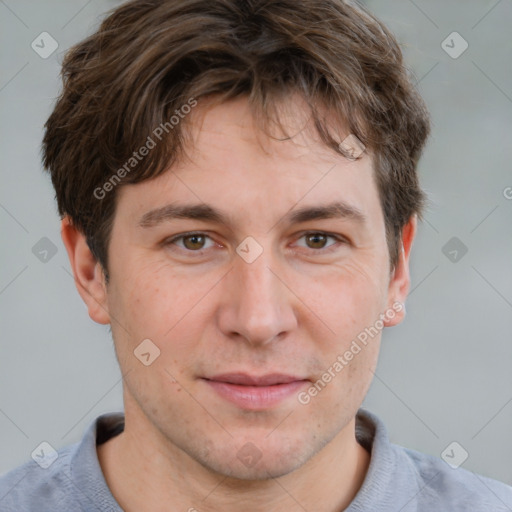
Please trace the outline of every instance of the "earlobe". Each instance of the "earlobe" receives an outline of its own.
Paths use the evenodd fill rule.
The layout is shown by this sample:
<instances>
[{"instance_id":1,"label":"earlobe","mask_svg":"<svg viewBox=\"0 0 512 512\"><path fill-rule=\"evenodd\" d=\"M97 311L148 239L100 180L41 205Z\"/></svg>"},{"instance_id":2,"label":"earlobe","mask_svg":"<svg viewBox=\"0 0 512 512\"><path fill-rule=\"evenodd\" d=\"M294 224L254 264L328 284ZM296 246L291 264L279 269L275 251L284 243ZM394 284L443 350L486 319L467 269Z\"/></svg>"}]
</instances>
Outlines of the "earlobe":
<instances>
[{"instance_id":1,"label":"earlobe","mask_svg":"<svg viewBox=\"0 0 512 512\"><path fill-rule=\"evenodd\" d=\"M395 315L387 315L384 324L387 328L396 325L402 322L405 316L405 304L410 285L409 259L417 228L417 216L413 214L403 229L402 234L401 249L399 253L398 261L391 277L388 289L388 307L389 311L393 310ZM401 308L395 305L401 302Z\"/></svg>"},{"instance_id":2,"label":"earlobe","mask_svg":"<svg viewBox=\"0 0 512 512\"><path fill-rule=\"evenodd\" d=\"M85 236L73 225L69 217L65 216L62 220L61 225L61 233L62 239L67 251L76 286L79 293L86 305L91 319L100 324L110 324L110 319L108 309L106 286L103 269L92 253L87 244Z\"/></svg>"}]
</instances>

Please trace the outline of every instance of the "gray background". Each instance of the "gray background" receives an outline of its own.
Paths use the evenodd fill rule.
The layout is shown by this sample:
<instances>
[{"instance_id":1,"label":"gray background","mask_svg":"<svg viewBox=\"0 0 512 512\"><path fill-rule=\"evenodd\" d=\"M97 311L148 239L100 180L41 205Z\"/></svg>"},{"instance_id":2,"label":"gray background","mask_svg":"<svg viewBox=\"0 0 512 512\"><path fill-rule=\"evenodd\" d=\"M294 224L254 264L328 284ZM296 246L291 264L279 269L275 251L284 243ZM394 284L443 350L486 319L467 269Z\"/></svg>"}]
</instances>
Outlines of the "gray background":
<instances>
[{"instance_id":1,"label":"gray background","mask_svg":"<svg viewBox=\"0 0 512 512\"><path fill-rule=\"evenodd\" d=\"M393 442L437 456L454 440L470 454L462 467L512 484L512 226L512 148L511 139L512 125L512 4L511 0L451 1L371 1L366 4L386 23L402 42L405 58L431 111L434 127L429 145L420 166L422 184L432 199L425 222L421 223L412 258L412 290L407 303L407 318L402 325L384 331L379 367L364 405L384 419ZM40 151L42 128L60 88L59 67L64 50L90 33L98 25L102 13L120 3L112 1L28 1L0 0L2 72L0 80L2 180L0 209L3 245L0 275L1 346L0 369L0 474L27 459L43 439L57 448L79 440L85 427L100 413L122 409L121 381L108 329L91 321L74 285L63 244L49 177L41 172ZM43 31L49 32L60 44L56 52L45 60L32 50L31 43ZM444 51L440 43L455 30L470 44L467 50L455 60ZM57 254L42 262L31 249L45 236L56 246ZM461 48L460 41L448 42L454 52ZM453 236L455 245L442 249ZM468 249L462 256L461 243Z\"/></svg>"}]
</instances>

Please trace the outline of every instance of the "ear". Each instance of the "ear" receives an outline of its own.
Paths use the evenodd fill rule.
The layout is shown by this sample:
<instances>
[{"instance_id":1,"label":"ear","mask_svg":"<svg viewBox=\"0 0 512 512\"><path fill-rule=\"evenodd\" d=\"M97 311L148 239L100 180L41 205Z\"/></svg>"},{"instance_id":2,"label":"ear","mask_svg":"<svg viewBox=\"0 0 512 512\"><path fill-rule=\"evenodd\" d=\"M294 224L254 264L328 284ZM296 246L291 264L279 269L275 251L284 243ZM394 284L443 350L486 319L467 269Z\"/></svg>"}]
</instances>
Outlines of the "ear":
<instances>
[{"instance_id":1,"label":"ear","mask_svg":"<svg viewBox=\"0 0 512 512\"><path fill-rule=\"evenodd\" d=\"M405 316L405 303L410 285L409 258L417 228L417 217L414 213L402 230L402 245L400 249L397 263L390 280L388 290L388 310L393 310L396 314L391 318L386 317L383 324L387 327L395 326L402 322Z\"/></svg>"},{"instance_id":2,"label":"ear","mask_svg":"<svg viewBox=\"0 0 512 512\"><path fill-rule=\"evenodd\" d=\"M61 225L61 236L67 251L74 277L76 287L81 297L87 306L89 315L91 319L100 324L110 324L110 319L108 309L106 284L103 270L100 264L94 257L87 244L85 236L73 225L69 216L65 216L62 220Z\"/></svg>"}]
</instances>

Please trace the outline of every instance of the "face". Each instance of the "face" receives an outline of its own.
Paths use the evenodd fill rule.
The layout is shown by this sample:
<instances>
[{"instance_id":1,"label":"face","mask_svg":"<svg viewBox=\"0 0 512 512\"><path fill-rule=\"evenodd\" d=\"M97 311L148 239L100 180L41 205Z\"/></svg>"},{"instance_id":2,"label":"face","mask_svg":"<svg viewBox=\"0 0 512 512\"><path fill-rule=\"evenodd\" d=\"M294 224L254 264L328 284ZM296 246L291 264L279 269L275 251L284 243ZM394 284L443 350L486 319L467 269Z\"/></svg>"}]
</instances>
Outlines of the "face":
<instances>
[{"instance_id":1,"label":"face","mask_svg":"<svg viewBox=\"0 0 512 512\"><path fill-rule=\"evenodd\" d=\"M210 470L239 478L256 479L287 474L307 462L329 442L346 432L367 392L377 360L382 325L393 325L401 320L394 301L403 299L403 284L391 275L383 215L368 153L354 162L334 153L320 143L312 131L305 130L291 140L279 141L267 138L254 126L245 98L203 110L190 119L195 147L187 149L189 157L154 180L121 187L109 247L110 280L105 293L105 309L91 315L97 321L111 323L118 359L125 378L125 408L128 421L138 422L160 439L165 449L179 449ZM377 326L378 332L361 343L365 329ZM144 353L142 363L133 353Z\"/></svg>"}]
</instances>

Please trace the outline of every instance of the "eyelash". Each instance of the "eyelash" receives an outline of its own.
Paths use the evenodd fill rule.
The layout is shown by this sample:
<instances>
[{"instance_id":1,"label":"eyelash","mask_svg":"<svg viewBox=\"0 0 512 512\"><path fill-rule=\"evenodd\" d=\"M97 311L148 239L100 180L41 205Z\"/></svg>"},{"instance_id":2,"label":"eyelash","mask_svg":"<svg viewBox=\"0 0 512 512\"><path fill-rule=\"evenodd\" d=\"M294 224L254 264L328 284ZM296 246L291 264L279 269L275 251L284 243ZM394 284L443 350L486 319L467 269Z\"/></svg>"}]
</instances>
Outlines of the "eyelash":
<instances>
[{"instance_id":1,"label":"eyelash","mask_svg":"<svg viewBox=\"0 0 512 512\"><path fill-rule=\"evenodd\" d=\"M321 231L309 231L301 234L300 239L310 235L322 235L335 240L339 242L326 248L318 249L305 248L316 253L324 254L328 254L339 248L339 244L347 244L348 242L343 238L333 234ZM199 236L203 236L212 240L210 236L203 232L187 232L189 233L184 233L165 240L163 243L164 246L176 245L175 242L182 239L196 235ZM199 257L203 255L209 249L201 249L196 251L183 248L179 248L189 254L193 254Z\"/></svg>"}]
</instances>

